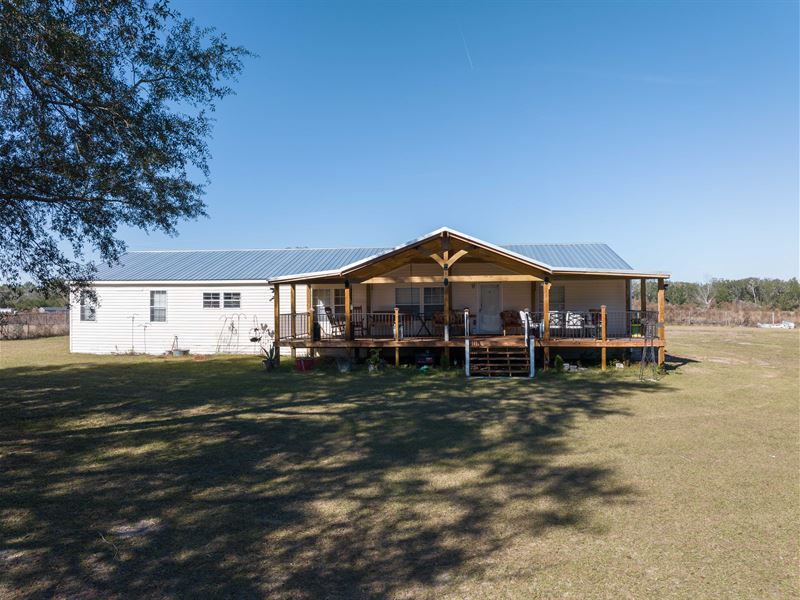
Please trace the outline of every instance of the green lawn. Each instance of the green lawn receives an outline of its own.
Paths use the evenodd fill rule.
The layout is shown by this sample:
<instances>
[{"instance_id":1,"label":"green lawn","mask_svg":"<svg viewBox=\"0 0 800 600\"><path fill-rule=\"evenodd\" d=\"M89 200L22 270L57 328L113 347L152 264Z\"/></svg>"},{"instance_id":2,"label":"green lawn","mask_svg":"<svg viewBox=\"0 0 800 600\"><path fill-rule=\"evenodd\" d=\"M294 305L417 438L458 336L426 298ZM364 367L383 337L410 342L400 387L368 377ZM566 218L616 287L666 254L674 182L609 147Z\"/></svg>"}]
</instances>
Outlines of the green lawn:
<instances>
[{"instance_id":1,"label":"green lawn","mask_svg":"<svg viewBox=\"0 0 800 600\"><path fill-rule=\"evenodd\" d=\"M640 383L635 368L605 373L592 371L527 380L468 380L457 373L423 375L408 369L377 374L262 372L255 357L222 357L205 360L69 355L65 338L0 343L0 597L115 598L517 598L590 597L781 598L798 596L800 332L747 329L670 328L670 373L657 383Z\"/></svg>"}]
</instances>

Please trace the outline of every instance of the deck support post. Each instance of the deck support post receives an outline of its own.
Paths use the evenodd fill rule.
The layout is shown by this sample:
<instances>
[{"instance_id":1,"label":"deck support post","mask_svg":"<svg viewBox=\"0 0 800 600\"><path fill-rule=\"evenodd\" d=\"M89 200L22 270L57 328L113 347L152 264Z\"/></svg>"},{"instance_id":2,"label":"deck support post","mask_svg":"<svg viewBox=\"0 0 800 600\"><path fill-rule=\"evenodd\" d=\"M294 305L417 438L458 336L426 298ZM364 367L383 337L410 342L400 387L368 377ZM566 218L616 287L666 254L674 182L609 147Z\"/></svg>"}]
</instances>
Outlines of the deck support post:
<instances>
[{"instance_id":1,"label":"deck support post","mask_svg":"<svg viewBox=\"0 0 800 600\"><path fill-rule=\"evenodd\" d=\"M643 312L647 310L647 294L646 279L642 278L640 281L640 310Z\"/></svg>"},{"instance_id":2,"label":"deck support post","mask_svg":"<svg viewBox=\"0 0 800 600\"><path fill-rule=\"evenodd\" d=\"M399 308L395 306L394 311L394 338L396 342L399 341ZM399 347L395 346L395 366L399 368L400 360L400 356Z\"/></svg>"},{"instance_id":3,"label":"deck support post","mask_svg":"<svg viewBox=\"0 0 800 600\"><path fill-rule=\"evenodd\" d=\"M601 348L601 370L605 371L607 368L607 350L605 343L607 340L607 309L606 305L601 305L601 339L604 344Z\"/></svg>"},{"instance_id":4,"label":"deck support post","mask_svg":"<svg viewBox=\"0 0 800 600\"><path fill-rule=\"evenodd\" d=\"M465 373L468 378L470 375L470 340L467 336L465 339Z\"/></svg>"},{"instance_id":5,"label":"deck support post","mask_svg":"<svg viewBox=\"0 0 800 600\"><path fill-rule=\"evenodd\" d=\"M665 340L665 280L659 277L658 282L658 337L663 343ZM658 350L658 364L662 366L665 362L665 346L661 345Z\"/></svg>"},{"instance_id":6,"label":"deck support post","mask_svg":"<svg viewBox=\"0 0 800 600\"><path fill-rule=\"evenodd\" d=\"M345 313L345 339L349 341L352 339L352 333L353 331L351 319L352 313L351 286L349 281L345 281L344 293Z\"/></svg>"},{"instance_id":7,"label":"deck support post","mask_svg":"<svg viewBox=\"0 0 800 600\"><path fill-rule=\"evenodd\" d=\"M313 297L311 284L306 284L306 301L307 323L307 334L309 341L313 341L313 327L314 323L313 308ZM308 355L312 358L314 357L314 349L311 348L307 350Z\"/></svg>"},{"instance_id":8,"label":"deck support post","mask_svg":"<svg viewBox=\"0 0 800 600\"><path fill-rule=\"evenodd\" d=\"M544 362L543 369L546 370L549 368L550 356L550 349L547 344L550 339L550 294L551 284L549 278L547 277L542 285L543 313L543 339L545 343L543 351L544 355Z\"/></svg>"},{"instance_id":9,"label":"deck support post","mask_svg":"<svg viewBox=\"0 0 800 600\"><path fill-rule=\"evenodd\" d=\"M290 313L291 317L290 328L290 336L293 342L295 341L296 337L296 284L292 283L290 286ZM291 347L291 357L294 361L296 357L296 349L293 343Z\"/></svg>"},{"instance_id":10,"label":"deck support post","mask_svg":"<svg viewBox=\"0 0 800 600\"><path fill-rule=\"evenodd\" d=\"M276 365L280 365L280 344L279 342L281 333L280 330L280 287L277 283L273 285L274 297L273 301L274 309L274 336L273 345L275 352L275 359Z\"/></svg>"},{"instance_id":11,"label":"deck support post","mask_svg":"<svg viewBox=\"0 0 800 600\"><path fill-rule=\"evenodd\" d=\"M535 339L532 335L528 337L529 353L529 364L530 370L529 377L534 379L535 373Z\"/></svg>"}]
</instances>

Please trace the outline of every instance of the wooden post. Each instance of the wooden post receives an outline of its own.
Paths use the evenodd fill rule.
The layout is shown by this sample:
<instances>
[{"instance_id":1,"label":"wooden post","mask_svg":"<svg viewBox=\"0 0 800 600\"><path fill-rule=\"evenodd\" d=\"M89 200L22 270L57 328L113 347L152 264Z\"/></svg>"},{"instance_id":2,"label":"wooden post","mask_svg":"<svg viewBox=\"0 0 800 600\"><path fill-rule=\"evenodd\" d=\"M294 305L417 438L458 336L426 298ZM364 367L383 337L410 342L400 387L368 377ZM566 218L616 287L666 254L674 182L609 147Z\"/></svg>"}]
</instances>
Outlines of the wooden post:
<instances>
[{"instance_id":1,"label":"wooden post","mask_svg":"<svg viewBox=\"0 0 800 600\"><path fill-rule=\"evenodd\" d=\"M345 339L350 341L352 336L351 309L352 311L351 290L351 285L346 282L344 291L345 313Z\"/></svg>"},{"instance_id":2,"label":"wooden post","mask_svg":"<svg viewBox=\"0 0 800 600\"><path fill-rule=\"evenodd\" d=\"M530 305L529 309L532 313L536 311L536 290L537 282L531 282L530 287Z\"/></svg>"},{"instance_id":3,"label":"wooden post","mask_svg":"<svg viewBox=\"0 0 800 600\"><path fill-rule=\"evenodd\" d=\"M444 335L445 343L449 343L450 337L450 317L452 301L452 284L448 284L444 290ZM448 365L450 365L450 346L446 345L444 349L444 355Z\"/></svg>"},{"instance_id":4,"label":"wooden post","mask_svg":"<svg viewBox=\"0 0 800 600\"><path fill-rule=\"evenodd\" d=\"M625 307L626 312L631 312L631 280L626 278L625 283ZM625 319L629 319L629 314Z\"/></svg>"},{"instance_id":5,"label":"wooden post","mask_svg":"<svg viewBox=\"0 0 800 600\"><path fill-rule=\"evenodd\" d=\"M274 292L274 337L275 361L278 366L280 363L280 345L279 341L280 339L280 288L278 284L274 284L273 288Z\"/></svg>"},{"instance_id":6,"label":"wooden post","mask_svg":"<svg viewBox=\"0 0 800 600\"><path fill-rule=\"evenodd\" d=\"M313 312L313 293L311 284L307 284L306 289L306 300L307 322L307 335L309 343L313 341L313 327L314 323ZM314 348L308 348L308 354L312 359L314 356Z\"/></svg>"},{"instance_id":7,"label":"wooden post","mask_svg":"<svg viewBox=\"0 0 800 600\"><path fill-rule=\"evenodd\" d=\"M642 278L640 281L640 311L647 311L647 304L646 283L646 279Z\"/></svg>"},{"instance_id":8,"label":"wooden post","mask_svg":"<svg viewBox=\"0 0 800 600\"><path fill-rule=\"evenodd\" d=\"M658 282L658 334L659 338L663 343L665 340L665 280L659 277ZM665 362L665 348L662 344L658 351L658 364L662 366Z\"/></svg>"},{"instance_id":9,"label":"wooden post","mask_svg":"<svg viewBox=\"0 0 800 600\"><path fill-rule=\"evenodd\" d=\"M601 348L601 368L604 372L607 367L607 349L605 345L607 338L607 315L606 313L607 309L606 305L601 305L601 338L603 345Z\"/></svg>"},{"instance_id":10,"label":"wooden post","mask_svg":"<svg viewBox=\"0 0 800 600\"><path fill-rule=\"evenodd\" d=\"M293 282L290 286L290 313L291 317L290 328L290 334L292 341L291 352L291 356L293 360L296 358L296 350L294 343L296 336L296 286Z\"/></svg>"},{"instance_id":11,"label":"wooden post","mask_svg":"<svg viewBox=\"0 0 800 600\"><path fill-rule=\"evenodd\" d=\"M551 284L549 281L545 281L542 286L543 312L543 326L544 324L543 338L545 345L543 350L544 354L544 362L543 369L549 369L550 349L547 344L550 338L550 292Z\"/></svg>"},{"instance_id":12,"label":"wooden post","mask_svg":"<svg viewBox=\"0 0 800 600\"><path fill-rule=\"evenodd\" d=\"M399 308L395 306L394 313L394 332L395 342L399 341ZM399 367L400 360L399 353L399 347L395 347L395 366Z\"/></svg>"},{"instance_id":13,"label":"wooden post","mask_svg":"<svg viewBox=\"0 0 800 600\"><path fill-rule=\"evenodd\" d=\"M372 320L371 316L372 310L372 284L366 284L366 316L365 314L366 322L366 330L367 336L371 336L371 324Z\"/></svg>"}]
</instances>

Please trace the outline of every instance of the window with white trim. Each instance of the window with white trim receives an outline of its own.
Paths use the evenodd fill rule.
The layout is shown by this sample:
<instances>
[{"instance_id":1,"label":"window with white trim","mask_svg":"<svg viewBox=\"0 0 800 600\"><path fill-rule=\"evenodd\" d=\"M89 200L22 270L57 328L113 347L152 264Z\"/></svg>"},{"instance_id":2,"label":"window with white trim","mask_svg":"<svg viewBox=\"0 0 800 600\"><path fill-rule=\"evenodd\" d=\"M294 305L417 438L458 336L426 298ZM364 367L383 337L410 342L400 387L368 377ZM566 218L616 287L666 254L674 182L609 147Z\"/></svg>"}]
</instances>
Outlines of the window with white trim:
<instances>
[{"instance_id":1,"label":"window with white trim","mask_svg":"<svg viewBox=\"0 0 800 600\"><path fill-rule=\"evenodd\" d=\"M203 308L220 308L220 293L216 292L211 293L209 292L203 292Z\"/></svg>"},{"instance_id":2,"label":"window with white trim","mask_svg":"<svg viewBox=\"0 0 800 600\"><path fill-rule=\"evenodd\" d=\"M150 322L166 322L167 318L167 292L162 290L157 291L150 291Z\"/></svg>"},{"instance_id":3,"label":"window with white trim","mask_svg":"<svg viewBox=\"0 0 800 600\"><path fill-rule=\"evenodd\" d=\"M415 314L419 312L419 288L405 287L395 288L395 305L401 313L411 314Z\"/></svg>"},{"instance_id":4,"label":"window with white trim","mask_svg":"<svg viewBox=\"0 0 800 600\"><path fill-rule=\"evenodd\" d=\"M336 288L332 289L328 288L316 288L312 290L313 306L317 312L323 313L326 307L330 307L335 314L345 314L345 290L342 288Z\"/></svg>"},{"instance_id":5,"label":"window with white trim","mask_svg":"<svg viewBox=\"0 0 800 600\"><path fill-rule=\"evenodd\" d=\"M80 321L96 321L96 308L88 294L86 292L82 292L80 296Z\"/></svg>"},{"instance_id":6,"label":"window with white trim","mask_svg":"<svg viewBox=\"0 0 800 600\"><path fill-rule=\"evenodd\" d=\"M224 308L241 308L241 293L237 292L225 292L223 295L223 304Z\"/></svg>"},{"instance_id":7,"label":"window with white trim","mask_svg":"<svg viewBox=\"0 0 800 600\"><path fill-rule=\"evenodd\" d=\"M423 291L424 311L425 317L429 319L433 317L435 313L443 313L444 309L444 287L425 287Z\"/></svg>"}]
</instances>

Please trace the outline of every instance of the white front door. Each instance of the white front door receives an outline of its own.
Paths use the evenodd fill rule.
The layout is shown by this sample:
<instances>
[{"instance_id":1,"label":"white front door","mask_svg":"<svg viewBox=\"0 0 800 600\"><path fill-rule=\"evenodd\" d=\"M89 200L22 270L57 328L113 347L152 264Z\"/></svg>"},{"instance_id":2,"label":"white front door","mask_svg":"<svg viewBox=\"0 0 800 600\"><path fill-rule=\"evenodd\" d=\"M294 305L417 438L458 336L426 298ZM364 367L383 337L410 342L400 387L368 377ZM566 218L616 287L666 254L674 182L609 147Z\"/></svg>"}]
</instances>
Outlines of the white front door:
<instances>
[{"instance_id":1,"label":"white front door","mask_svg":"<svg viewBox=\"0 0 800 600\"><path fill-rule=\"evenodd\" d=\"M499 333L501 330L501 321L500 314L501 310L500 295L500 284L479 284L479 306L478 325L479 333L485 334L492 333Z\"/></svg>"}]
</instances>

